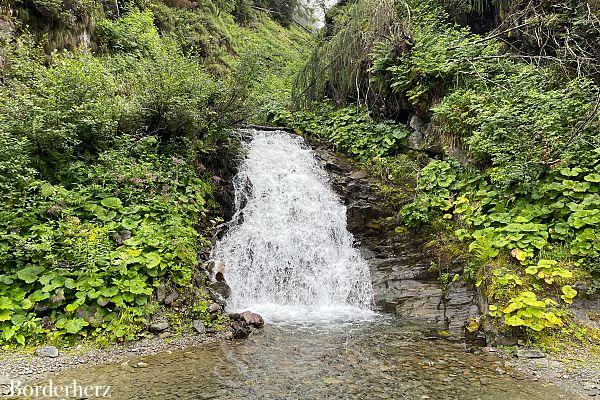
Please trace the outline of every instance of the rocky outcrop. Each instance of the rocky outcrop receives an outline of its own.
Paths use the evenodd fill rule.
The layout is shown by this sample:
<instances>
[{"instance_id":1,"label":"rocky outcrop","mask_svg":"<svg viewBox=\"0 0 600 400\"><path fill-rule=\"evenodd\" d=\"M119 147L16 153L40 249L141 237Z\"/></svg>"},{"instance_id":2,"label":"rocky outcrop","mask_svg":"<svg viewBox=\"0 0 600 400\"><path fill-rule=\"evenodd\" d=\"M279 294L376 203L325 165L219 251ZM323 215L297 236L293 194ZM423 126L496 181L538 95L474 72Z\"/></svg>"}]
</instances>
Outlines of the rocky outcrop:
<instances>
[{"instance_id":1,"label":"rocky outcrop","mask_svg":"<svg viewBox=\"0 0 600 400\"><path fill-rule=\"evenodd\" d=\"M375 306L380 310L397 314L400 318L412 321L434 324L440 328L462 336L466 322L479 314L475 293L471 288L462 283L457 282L441 285L439 277L439 272L431 268L432 263L438 260L433 250L427 248L423 240L409 233L398 233L395 229L399 224L395 219L396 212L387 205L386 201L377 189L377 181L361 171L356 171L350 161L318 143L312 143L313 148L330 176L331 184L335 191L339 193L347 208L347 223L370 266L373 284Z\"/></svg>"}]
</instances>

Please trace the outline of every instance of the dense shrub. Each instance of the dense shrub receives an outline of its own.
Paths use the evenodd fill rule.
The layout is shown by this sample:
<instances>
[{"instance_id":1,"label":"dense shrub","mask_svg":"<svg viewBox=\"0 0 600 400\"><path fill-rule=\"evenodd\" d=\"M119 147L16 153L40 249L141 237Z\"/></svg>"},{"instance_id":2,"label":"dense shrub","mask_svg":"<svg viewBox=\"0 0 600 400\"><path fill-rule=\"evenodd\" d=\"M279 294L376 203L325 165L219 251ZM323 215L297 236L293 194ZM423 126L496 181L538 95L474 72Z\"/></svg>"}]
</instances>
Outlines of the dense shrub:
<instances>
[{"instance_id":1,"label":"dense shrub","mask_svg":"<svg viewBox=\"0 0 600 400\"><path fill-rule=\"evenodd\" d=\"M574 77L559 63L528 64L526 55L511 53L494 36L482 37L452 23L437 1L382 2L382 9L394 3L394 11L385 15L392 20L383 27L374 21L375 13L357 12L371 9L376 2L363 0L344 4L331 14L323 43L317 46L296 83L295 92L301 99L295 103L301 106L332 95L338 104L359 102L368 106L372 115L387 115L399 120L416 115L425 122L426 140L420 149L444 160L433 160L416 175L416 188L409 203L398 208L404 224L413 229L435 231L465 250L469 260L462 278L481 287L490 303L490 318L527 333L561 327L569 318L567 307L579 292L594 292L599 287L600 237L597 227L600 220L599 176L600 144L599 89L592 77ZM368 119L355 125L356 116L348 116L349 124L338 126L346 109L321 113L322 103L315 103L312 111L298 111L281 121L336 144L338 149L360 159L374 152L378 159L388 159L386 175L400 184L405 165L394 165L400 146L383 151L387 130L362 129L377 122ZM450 155L460 151L462 165Z\"/></svg>"},{"instance_id":2,"label":"dense shrub","mask_svg":"<svg viewBox=\"0 0 600 400\"><path fill-rule=\"evenodd\" d=\"M154 24L154 18L152 12L148 11L141 11L134 9L121 18L116 20L105 19L98 22L95 32L100 49L116 52L136 53L142 55L151 55L160 45L160 38Z\"/></svg>"},{"instance_id":3,"label":"dense shrub","mask_svg":"<svg viewBox=\"0 0 600 400\"><path fill-rule=\"evenodd\" d=\"M0 332L3 343L45 340L107 334L116 339L133 339L148 313L147 306L154 289L162 277L178 285L188 285L197 263L196 255L207 243L193 227L207 216L207 203L212 189L198 178L188 156L159 155L156 139L149 137L137 142L124 136L114 150L103 152L93 166L78 161L69 168L76 179L67 185L34 181L10 201L11 206L0 211L0 258L4 261L0 278ZM122 318L135 318L128 322Z\"/></svg>"},{"instance_id":4,"label":"dense shrub","mask_svg":"<svg viewBox=\"0 0 600 400\"><path fill-rule=\"evenodd\" d=\"M499 75L491 77L486 84L473 84L453 92L434 108L434 120L443 131L461 138L471 153L472 157L483 166L492 166L487 172L495 182L504 185L534 182L556 165L588 167L597 157L594 150L600 146L600 138L597 134L600 120L594 110L598 87L588 80L578 79L564 83L553 82L551 72L524 66L516 74L507 76Z\"/></svg>"},{"instance_id":5,"label":"dense shrub","mask_svg":"<svg viewBox=\"0 0 600 400\"><path fill-rule=\"evenodd\" d=\"M24 81L18 79L9 81L4 90L3 100L0 104L3 116L0 120L0 129L14 140L25 143L28 151L32 156L31 160L39 169L49 173L59 163L103 149L114 140L117 124L119 99L115 95L115 83L113 78L99 61L89 56L58 56L54 64L48 68L38 64L23 64L29 69Z\"/></svg>"},{"instance_id":6,"label":"dense shrub","mask_svg":"<svg viewBox=\"0 0 600 400\"><path fill-rule=\"evenodd\" d=\"M0 207L0 347L47 342L76 341L88 336L103 341L138 339L152 316L171 313L159 306L153 293L159 285L185 293L177 312L217 327L224 320L209 313L199 257L209 249L210 229L220 221L210 178L226 168L236 146L229 132L232 125L246 118L250 110L259 115L261 106L247 101L253 92L269 97L252 86L286 72L286 56L301 52L284 51L290 40L299 38L298 31L285 30L265 16L255 21L256 27L235 25L231 2L206 0L195 3L135 1L117 1L106 19L99 19L93 38L97 46L82 51L45 53L43 44L35 43L41 32L16 35L12 41L2 42L2 68L0 72ZM57 20L58 29L77 36L68 24ZM64 6L78 2L33 2ZM280 84L273 84L268 90L278 91ZM268 59L277 61L272 69ZM245 72L244 66L256 66Z\"/></svg>"},{"instance_id":7,"label":"dense shrub","mask_svg":"<svg viewBox=\"0 0 600 400\"><path fill-rule=\"evenodd\" d=\"M371 119L367 113L359 107L349 107L336 110L329 103L322 103L318 112L297 112L293 113L281 112L269 116L274 123L285 125L330 142L339 150L362 160L366 160L376 157L382 157L391 156L398 153L406 143L408 132L404 127L396 125L391 121L377 122Z\"/></svg>"}]
</instances>

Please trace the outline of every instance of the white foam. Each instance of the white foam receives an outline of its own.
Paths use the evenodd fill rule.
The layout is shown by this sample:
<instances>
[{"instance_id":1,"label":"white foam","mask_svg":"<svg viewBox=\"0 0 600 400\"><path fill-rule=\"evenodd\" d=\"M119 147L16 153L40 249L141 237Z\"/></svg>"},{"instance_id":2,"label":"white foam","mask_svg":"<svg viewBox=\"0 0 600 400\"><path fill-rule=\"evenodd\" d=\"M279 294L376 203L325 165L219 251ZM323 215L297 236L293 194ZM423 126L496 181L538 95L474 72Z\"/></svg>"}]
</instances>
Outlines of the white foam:
<instances>
[{"instance_id":1,"label":"white foam","mask_svg":"<svg viewBox=\"0 0 600 400\"><path fill-rule=\"evenodd\" d=\"M232 290L232 295L228 300L228 308L232 311L250 310L257 312L270 322L312 322L363 319L371 317L372 286L367 264L353 244L354 240L346 228L346 209L329 186L326 175L317 162L311 150L304 145L301 138L282 132L255 131L253 140L247 145L247 155L235 179L235 208L234 224L216 246L212 256L225 262L225 277Z\"/></svg>"}]
</instances>

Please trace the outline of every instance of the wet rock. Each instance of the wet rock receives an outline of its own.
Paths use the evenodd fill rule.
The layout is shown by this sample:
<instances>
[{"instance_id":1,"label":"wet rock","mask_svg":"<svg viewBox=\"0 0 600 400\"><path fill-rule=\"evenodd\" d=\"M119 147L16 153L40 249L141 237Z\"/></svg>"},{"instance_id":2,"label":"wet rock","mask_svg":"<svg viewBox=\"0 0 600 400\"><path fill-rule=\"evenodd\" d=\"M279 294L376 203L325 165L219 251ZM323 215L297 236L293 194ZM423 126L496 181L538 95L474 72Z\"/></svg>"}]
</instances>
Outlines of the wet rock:
<instances>
[{"instance_id":1,"label":"wet rock","mask_svg":"<svg viewBox=\"0 0 600 400\"><path fill-rule=\"evenodd\" d=\"M211 303L208 308L208 312L212 314L217 313L222 311L222 306L217 303Z\"/></svg>"},{"instance_id":2,"label":"wet rock","mask_svg":"<svg viewBox=\"0 0 600 400\"><path fill-rule=\"evenodd\" d=\"M218 293L219 294L225 299L229 298L231 294L231 289L227 283L223 280L224 281L218 281L210 285L211 289Z\"/></svg>"},{"instance_id":3,"label":"wet rock","mask_svg":"<svg viewBox=\"0 0 600 400\"><path fill-rule=\"evenodd\" d=\"M237 320L232 322L231 327L232 332L235 339L242 339L246 338L250 335L251 331L251 329L250 325L246 323L242 318L241 320Z\"/></svg>"},{"instance_id":4,"label":"wet rock","mask_svg":"<svg viewBox=\"0 0 600 400\"><path fill-rule=\"evenodd\" d=\"M35 350L35 355L39 357L53 358L57 358L59 356L59 352L57 348L53 346L45 346Z\"/></svg>"},{"instance_id":5,"label":"wet rock","mask_svg":"<svg viewBox=\"0 0 600 400\"><path fill-rule=\"evenodd\" d=\"M364 171L356 171L351 174L350 177L355 180L359 180L364 179L368 176L366 172Z\"/></svg>"},{"instance_id":6,"label":"wet rock","mask_svg":"<svg viewBox=\"0 0 600 400\"><path fill-rule=\"evenodd\" d=\"M216 281L219 282L225 281L225 265L223 261L215 261L214 272Z\"/></svg>"},{"instance_id":7,"label":"wet rock","mask_svg":"<svg viewBox=\"0 0 600 400\"><path fill-rule=\"evenodd\" d=\"M544 353L541 350L537 349L521 349L516 352L518 358L524 358L533 359L544 358L546 357Z\"/></svg>"},{"instance_id":8,"label":"wet rock","mask_svg":"<svg viewBox=\"0 0 600 400\"><path fill-rule=\"evenodd\" d=\"M179 294L175 291L173 291L167 295L164 300L164 304L168 306L172 305L179 297Z\"/></svg>"},{"instance_id":9,"label":"wet rock","mask_svg":"<svg viewBox=\"0 0 600 400\"><path fill-rule=\"evenodd\" d=\"M167 330L170 326L168 322L159 322L152 324L150 327L150 331L156 333L160 333Z\"/></svg>"},{"instance_id":10,"label":"wet rock","mask_svg":"<svg viewBox=\"0 0 600 400\"><path fill-rule=\"evenodd\" d=\"M205 334L206 332L206 328L202 320L194 320L193 322L193 326L197 333L201 334Z\"/></svg>"},{"instance_id":11,"label":"wet rock","mask_svg":"<svg viewBox=\"0 0 600 400\"><path fill-rule=\"evenodd\" d=\"M124 230L120 232L119 237L118 243L121 244L125 243L124 242L132 237L132 232L129 230Z\"/></svg>"},{"instance_id":12,"label":"wet rock","mask_svg":"<svg viewBox=\"0 0 600 400\"><path fill-rule=\"evenodd\" d=\"M344 172L345 170L336 163L328 161L324 163L324 168L329 171Z\"/></svg>"},{"instance_id":13,"label":"wet rock","mask_svg":"<svg viewBox=\"0 0 600 400\"><path fill-rule=\"evenodd\" d=\"M157 300L159 303L163 303L165 301L167 294L167 292L165 284L162 281L157 288L156 290Z\"/></svg>"},{"instance_id":14,"label":"wet rock","mask_svg":"<svg viewBox=\"0 0 600 400\"><path fill-rule=\"evenodd\" d=\"M349 204L346 211L348 228L352 231L362 231L366 230L369 224L374 220L381 217L382 215L381 211L374 207L373 205L366 201L357 201Z\"/></svg>"},{"instance_id":15,"label":"wet rock","mask_svg":"<svg viewBox=\"0 0 600 400\"><path fill-rule=\"evenodd\" d=\"M206 267L207 272L212 276L212 275L214 272L215 268L216 260L210 259L212 260L208 260L205 267Z\"/></svg>"},{"instance_id":16,"label":"wet rock","mask_svg":"<svg viewBox=\"0 0 600 400\"><path fill-rule=\"evenodd\" d=\"M498 336L494 339L494 344L497 346L513 346L517 345L518 341L518 339L514 337L503 336L502 335Z\"/></svg>"},{"instance_id":17,"label":"wet rock","mask_svg":"<svg viewBox=\"0 0 600 400\"><path fill-rule=\"evenodd\" d=\"M41 320L41 324L42 328L50 330L55 328L51 320L50 316L43 316Z\"/></svg>"},{"instance_id":18,"label":"wet rock","mask_svg":"<svg viewBox=\"0 0 600 400\"><path fill-rule=\"evenodd\" d=\"M253 313L249 311L246 311L239 314L242 319L248 324L255 327L259 328L263 326L264 326L264 322L263 318L259 315L255 313Z\"/></svg>"}]
</instances>

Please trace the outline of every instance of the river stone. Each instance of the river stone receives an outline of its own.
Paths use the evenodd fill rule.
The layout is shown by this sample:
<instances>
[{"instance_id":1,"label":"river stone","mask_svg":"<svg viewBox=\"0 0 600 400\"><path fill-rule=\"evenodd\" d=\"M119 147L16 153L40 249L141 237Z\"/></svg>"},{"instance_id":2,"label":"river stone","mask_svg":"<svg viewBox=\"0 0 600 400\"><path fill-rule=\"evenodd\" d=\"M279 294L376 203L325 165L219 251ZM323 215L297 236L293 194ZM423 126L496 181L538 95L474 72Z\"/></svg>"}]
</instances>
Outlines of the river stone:
<instances>
[{"instance_id":1,"label":"river stone","mask_svg":"<svg viewBox=\"0 0 600 400\"><path fill-rule=\"evenodd\" d=\"M259 315L255 313L253 313L249 311L245 311L245 312L240 313L240 317L248 324L258 328L264 326L264 322L263 318Z\"/></svg>"},{"instance_id":2,"label":"river stone","mask_svg":"<svg viewBox=\"0 0 600 400\"><path fill-rule=\"evenodd\" d=\"M161 282L157 288L156 291L157 300L159 303L163 303L165 300L167 295L166 293L166 289L165 284Z\"/></svg>"},{"instance_id":3,"label":"river stone","mask_svg":"<svg viewBox=\"0 0 600 400\"><path fill-rule=\"evenodd\" d=\"M212 314L222 311L222 306L217 303L211 303L208 308L208 312Z\"/></svg>"},{"instance_id":4,"label":"river stone","mask_svg":"<svg viewBox=\"0 0 600 400\"><path fill-rule=\"evenodd\" d=\"M234 339L243 339L248 337L251 332L251 327L243 320L238 320L233 322L232 322L231 326L233 334Z\"/></svg>"},{"instance_id":5,"label":"river stone","mask_svg":"<svg viewBox=\"0 0 600 400\"><path fill-rule=\"evenodd\" d=\"M517 357L520 358L526 358L531 359L544 358L546 357L544 353L541 350L537 349L522 349L517 351Z\"/></svg>"},{"instance_id":6,"label":"river stone","mask_svg":"<svg viewBox=\"0 0 600 400\"><path fill-rule=\"evenodd\" d=\"M59 352L57 348L53 346L45 346L40 348L36 349L35 354L36 356L41 357L51 358L55 358L59 356Z\"/></svg>"},{"instance_id":7,"label":"river stone","mask_svg":"<svg viewBox=\"0 0 600 400\"><path fill-rule=\"evenodd\" d=\"M354 172L349 176L353 179L357 180L364 179L367 177L367 173L364 171L357 171L355 172Z\"/></svg>"},{"instance_id":8,"label":"river stone","mask_svg":"<svg viewBox=\"0 0 600 400\"><path fill-rule=\"evenodd\" d=\"M158 338L160 339L164 339L168 338L172 336L172 333L169 331L165 331L158 334Z\"/></svg>"},{"instance_id":9,"label":"river stone","mask_svg":"<svg viewBox=\"0 0 600 400\"><path fill-rule=\"evenodd\" d=\"M178 299L179 295L176 291L172 291L171 293L166 296L164 300L164 304L168 306L172 305L174 302L174 301Z\"/></svg>"},{"instance_id":10,"label":"river stone","mask_svg":"<svg viewBox=\"0 0 600 400\"><path fill-rule=\"evenodd\" d=\"M203 321L199 320L194 320L193 322L193 326L197 333L201 334L205 334L206 333L206 329L204 324Z\"/></svg>"},{"instance_id":11,"label":"river stone","mask_svg":"<svg viewBox=\"0 0 600 400\"><path fill-rule=\"evenodd\" d=\"M11 379L6 376L2 375L0 375L0 386L6 385L10 385L12 381Z\"/></svg>"},{"instance_id":12,"label":"river stone","mask_svg":"<svg viewBox=\"0 0 600 400\"><path fill-rule=\"evenodd\" d=\"M224 276L225 270L225 265L223 261L217 260L215 263L214 267L215 271L215 279L219 282L223 281L225 280Z\"/></svg>"},{"instance_id":13,"label":"river stone","mask_svg":"<svg viewBox=\"0 0 600 400\"><path fill-rule=\"evenodd\" d=\"M167 330L170 326L168 322L157 322L159 323L155 323L150 326L150 331L157 333L159 333Z\"/></svg>"}]
</instances>

